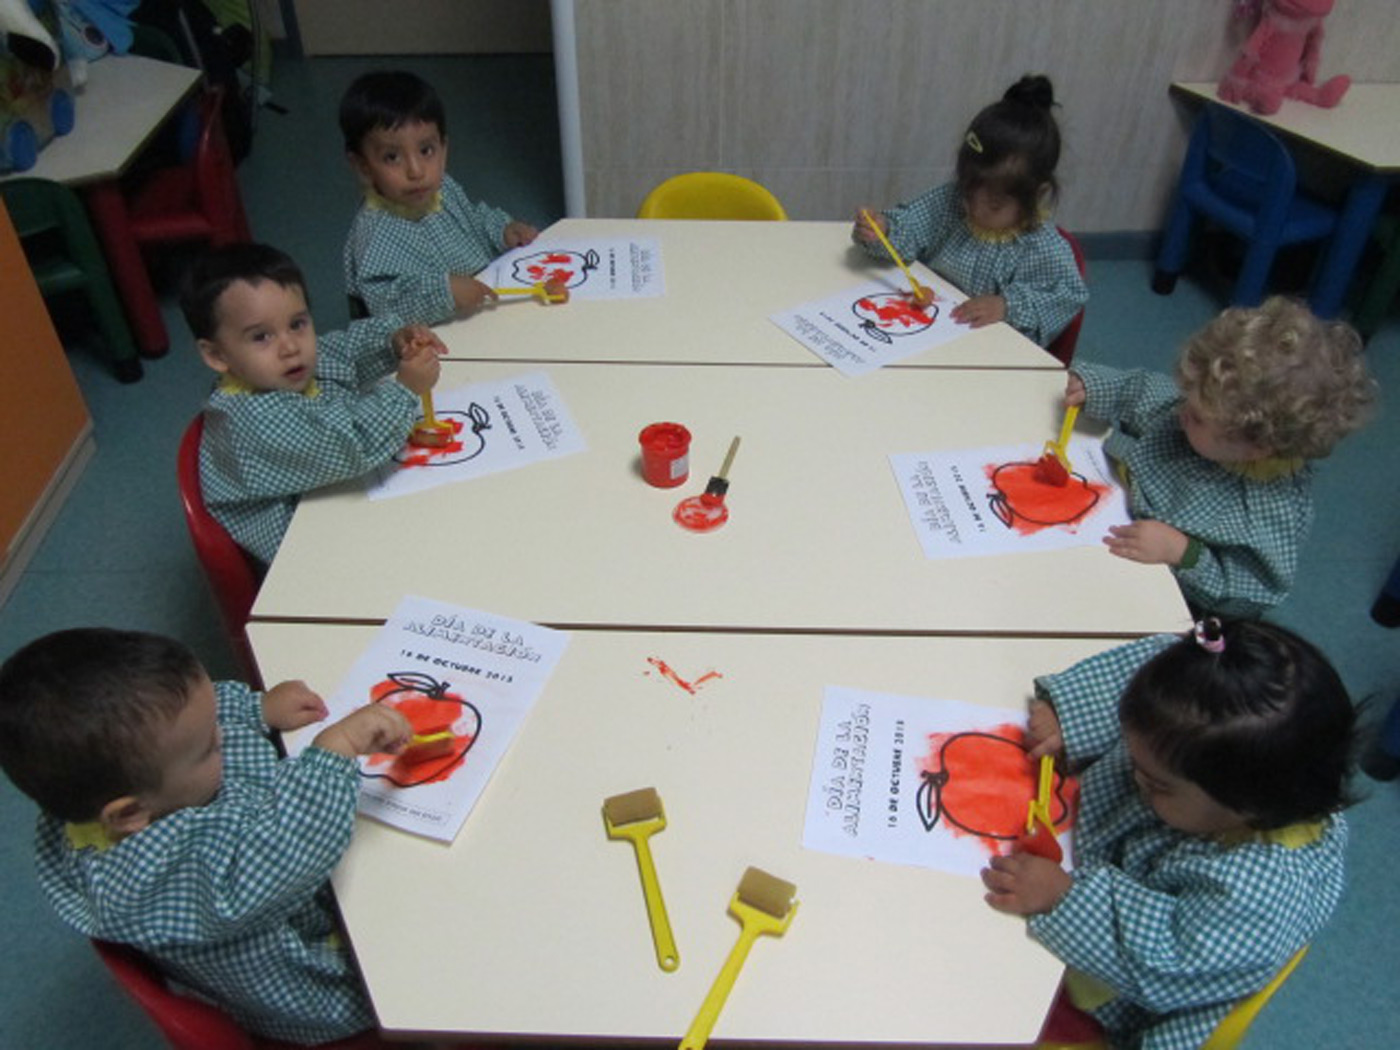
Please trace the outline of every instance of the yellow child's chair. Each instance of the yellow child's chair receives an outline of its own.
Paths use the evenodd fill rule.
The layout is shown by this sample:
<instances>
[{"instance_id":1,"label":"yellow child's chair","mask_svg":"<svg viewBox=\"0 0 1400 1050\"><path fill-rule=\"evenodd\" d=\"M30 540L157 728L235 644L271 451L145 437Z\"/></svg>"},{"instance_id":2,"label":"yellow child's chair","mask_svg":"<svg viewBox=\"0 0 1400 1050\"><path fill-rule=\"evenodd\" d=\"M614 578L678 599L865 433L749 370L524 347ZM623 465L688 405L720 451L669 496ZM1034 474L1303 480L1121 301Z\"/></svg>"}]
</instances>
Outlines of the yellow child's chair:
<instances>
[{"instance_id":1,"label":"yellow child's chair","mask_svg":"<svg viewBox=\"0 0 1400 1050\"><path fill-rule=\"evenodd\" d=\"M1208 1039L1202 1045L1201 1050L1235 1050L1257 1015L1297 967L1308 950L1307 945L1297 951L1273 979L1262 989L1237 1003L1219 1023ZM1095 1039L1068 1041L1042 1038L1035 1043L1035 1050L1109 1050L1108 1044L1101 1039ZM1063 985L1059 994L1064 995Z\"/></svg>"},{"instance_id":2,"label":"yellow child's chair","mask_svg":"<svg viewBox=\"0 0 1400 1050\"><path fill-rule=\"evenodd\" d=\"M692 172L669 178L654 188L643 201L637 213L637 218L650 219L759 220L787 220L788 216L778 199L761 184L738 175L716 172Z\"/></svg>"}]
</instances>

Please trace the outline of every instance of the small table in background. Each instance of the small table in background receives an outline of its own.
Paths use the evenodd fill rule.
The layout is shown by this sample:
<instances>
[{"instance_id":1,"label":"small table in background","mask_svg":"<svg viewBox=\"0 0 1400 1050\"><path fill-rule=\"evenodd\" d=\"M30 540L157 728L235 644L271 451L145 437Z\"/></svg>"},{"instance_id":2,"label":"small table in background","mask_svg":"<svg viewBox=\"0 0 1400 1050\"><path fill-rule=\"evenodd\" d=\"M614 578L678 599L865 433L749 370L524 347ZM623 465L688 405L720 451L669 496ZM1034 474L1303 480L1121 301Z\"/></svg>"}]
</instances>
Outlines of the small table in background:
<instances>
[{"instance_id":1,"label":"small table in background","mask_svg":"<svg viewBox=\"0 0 1400 1050\"><path fill-rule=\"evenodd\" d=\"M169 339L138 244L133 240L119 180L148 142L197 87L203 75L200 70L132 55L107 57L90 64L87 83L76 93L76 125L71 133L54 139L41 150L33 168L13 175L53 180L77 188L84 196L114 282L125 307L138 348L145 357L157 357L168 351Z\"/></svg>"}]
</instances>

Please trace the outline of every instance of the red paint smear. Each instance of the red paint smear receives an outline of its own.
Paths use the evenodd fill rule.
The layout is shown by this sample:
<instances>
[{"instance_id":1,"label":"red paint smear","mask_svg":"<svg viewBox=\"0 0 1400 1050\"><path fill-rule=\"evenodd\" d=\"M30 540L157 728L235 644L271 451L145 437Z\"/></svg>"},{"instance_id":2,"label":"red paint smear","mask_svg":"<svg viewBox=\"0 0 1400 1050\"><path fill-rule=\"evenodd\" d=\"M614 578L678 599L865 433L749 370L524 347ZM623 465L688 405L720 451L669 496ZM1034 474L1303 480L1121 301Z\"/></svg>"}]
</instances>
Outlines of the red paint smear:
<instances>
[{"instance_id":1,"label":"red paint smear","mask_svg":"<svg viewBox=\"0 0 1400 1050\"><path fill-rule=\"evenodd\" d=\"M464 448L462 442L453 440L440 447L429 447L406 444L405 453L399 462L406 467L422 467L430 465L433 459L459 452ZM464 423L457 419L440 419L439 423L450 423L454 435L459 435L464 428Z\"/></svg>"},{"instance_id":2,"label":"red paint smear","mask_svg":"<svg viewBox=\"0 0 1400 1050\"><path fill-rule=\"evenodd\" d=\"M552 283L557 283L567 288L574 276L574 271L561 265L571 261L568 255L548 256L542 263L528 265L525 269L530 278L537 282Z\"/></svg>"},{"instance_id":3,"label":"red paint smear","mask_svg":"<svg viewBox=\"0 0 1400 1050\"><path fill-rule=\"evenodd\" d=\"M882 306L867 298L861 298L856 305L868 313L873 314L882 328L892 327L913 328L930 326L934 321L925 311L906 299L885 299Z\"/></svg>"},{"instance_id":4,"label":"red paint smear","mask_svg":"<svg viewBox=\"0 0 1400 1050\"><path fill-rule=\"evenodd\" d=\"M929 751L919 764L929 774L947 773L947 780L940 786L938 800L945 819L941 820L956 837L975 836L989 853L998 854L1010 848L1006 841L1024 833L1029 803L1037 794L1039 762L1031 760L1023 747L1024 729L1014 724L1004 724L980 731L985 736L950 732L928 735ZM1060 832L1073 826L1074 805L1078 789L1077 781L1062 779L1057 772L1050 805L1052 819Z\"/></svg>"},{"instance_id":5,"label":"red paint smear","mask_svg":"<svg viewBox=\"0 0 1400 1050\"><path fill-rule=\"evenodd\" d=\"M1001 520L1022 535L1030 536L1048 527L1074 525L1081 521L1111 489L1110 485L1091 482L1079 475L1071 474L1066 485L1060 486L1044 481L1040 476L1037 463L986 464L985 473L997 493L993 497L993 509Z\"/></svg>"},{"instance_id":6,"label":"red paint smear","mask_svg":"<svg viewBox=\"0 0 1400 1050\"><path fill-rule=\"evenodd\" d=\"M677 672L662 659L655 657L648 657L647 662L657 669L660 674L688 693L693 695L708 681L724 677L719 672L711 670L700 676L692 682L688 682L679 676Z\"/></svg>"},{"instance_id":7,"label":"red paint smear","mask_svg":"<svg viewBox=\"0 0 1400 1050\"><path fill-rule=\"evenodd\" d=\"M673 519L683 527L691 531L700 532L712 531L725 523L728 518L728 508L722 501L706 503L702 496L692 496L681 501L673 513Z\"/></svg>"}]
</instances>

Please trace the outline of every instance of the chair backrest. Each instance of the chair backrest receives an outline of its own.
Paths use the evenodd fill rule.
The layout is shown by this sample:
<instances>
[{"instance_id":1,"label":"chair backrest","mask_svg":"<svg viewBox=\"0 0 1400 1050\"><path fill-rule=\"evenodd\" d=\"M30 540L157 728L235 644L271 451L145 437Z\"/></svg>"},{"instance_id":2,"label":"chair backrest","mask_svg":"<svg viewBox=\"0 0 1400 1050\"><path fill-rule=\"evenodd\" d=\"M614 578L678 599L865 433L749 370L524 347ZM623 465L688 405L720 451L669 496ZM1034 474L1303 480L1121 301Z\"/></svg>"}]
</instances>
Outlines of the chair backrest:
<instances>
[{"instance_id":1,"label":"chair backrest","mask_svg":"<svg viewBox=\"0 0 1400 1050\"><path fill-rule=\"evenodd\" d=\"M1062 331L1051 343L1047 350L1058 360L1067 367L1072 363L1084 317L1084 309L1081 308ZM1062 227L1057 227L1058 232L1070 246L1076 265L1081 276L1087 280L1087 262L1081 245L1073 235Z\"/></svg>"},{"instance_id":2,"label":"chair backrest","mask_svg":"<svg viewBox=\"0 0 1400 1050\"><path fill-rule=\"evenodd\" d=\"M777 198L761 184L738 175L716 172L693 172L668 178L649 193L638 210L637 217L645 219L691 219L786 220L788 216Z\"/></svg>"},{"instance_id":3,"label":"chair backrest","mask_svg":"<svg viewBox=\"0 0 1400 1050\"><path fill-rule=\"evenodd\" d=\"M1254 235L1273 240L1282 228L1295 195L1297 183L1295 164L1289 150L1266 126L1222 105L1207 105L1194 128L1182 174L1182 191L1190 196L1205 193L1255 219Z\"/></svg>"},{"instance_id":4,"label":"chair backrest","mask_svg":"<svg viewBox=\"0 0 1400 1050\"><path fill-rule=\"evenodd\" d=\"M1308 951L1306 944L1296 952L1273 979L1264 988L1238 1003L1221 1021L1202 1047L1202 1050L1234 1050L1258 1014L1294 971Z\"/></svg>"},{"instance_id":5,"label":"chair backrest","mask_svg":"<svg viewBox=\"0 0 1400 1050\"><path fill-rule=\"evenodd\" d=\"M235 164L224 129L223 120L224 91L221 86L204 93L200 107L201 129L195 153L195 183L199 209L209 220L215 231L213 243L217 245L250 241L251 236L236 178Z\"/></svg>"},{"instance_id":6,"label":"chair backrest","mask_svg":"<svg viewBox=\"0 0 1400 1050\"><path fill-rule=\"evenodd\" d=\"M248 1034L215 1006L174 992L167 985L163 974L145 955L131 947L93 939L92 944L108 970L148 1015L176 1050L255 1050L256 1044Z\"/></svg>"},{"instance_id":7,"label":"chair backrest","mask_svg":"<svg viewBox=\"0 0 1400 1050\"><path fill-rule=\"evenodd\" d=\"M95 271L106 274L106 266L99 244L80 200L71 188L45 178L21 177L0 182L0 193L20 240L31 241L51 232L61 238L66 255L85 272Z\"/></svg>"},{"instance_id":8,"label":"chair backrest","mask_svg":"<svg viewBox=\"0 0 1400 1050\"><path fill-rule=\"evenodd\" d=\"M247 620L259 587L259 575L250 558L205 507L200 483L199 454L204 424L203 413L192 419L181 440L177 458L177 480L188 529L198 558L217 601L227 634L251 675L256 673L246 639L245 630Z\"/></svg>"}]
</instances>

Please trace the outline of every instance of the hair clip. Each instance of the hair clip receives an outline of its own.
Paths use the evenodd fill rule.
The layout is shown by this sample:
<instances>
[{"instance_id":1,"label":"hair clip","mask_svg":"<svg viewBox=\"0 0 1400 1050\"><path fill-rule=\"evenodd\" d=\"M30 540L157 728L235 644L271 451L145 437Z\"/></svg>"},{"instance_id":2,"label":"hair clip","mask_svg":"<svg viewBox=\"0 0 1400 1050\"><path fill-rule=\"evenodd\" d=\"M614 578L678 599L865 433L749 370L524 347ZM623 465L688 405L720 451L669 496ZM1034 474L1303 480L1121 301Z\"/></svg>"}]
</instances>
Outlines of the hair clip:
<instances>
[{"instance_id":1,"label":"hair clip","mask_svg":"<svg viewBox=\"0 0 1400 1050\"><path fill-rule=\"evenodd\" d=\"M965 140L968 147L978 154L982 154L984 150L979 138L974 131L968 131Z\"/></svg>"},{"instance_id":2,"label":"hair clip","mask_svg":"<svg viewBox=\"0 0 1400 1050\"><path fill-rule=\"evenodd\" d=\"M1218 655L1225 652L1226 645L1221 622L1218 618L1209 617L1195 623L1193 632L1195 640L1200 647L1210 653Z\"/></svg>"}]
</instances>

